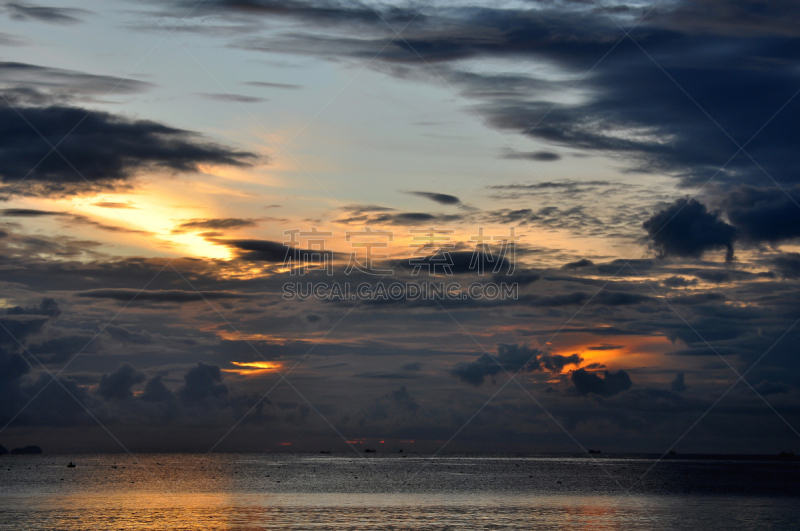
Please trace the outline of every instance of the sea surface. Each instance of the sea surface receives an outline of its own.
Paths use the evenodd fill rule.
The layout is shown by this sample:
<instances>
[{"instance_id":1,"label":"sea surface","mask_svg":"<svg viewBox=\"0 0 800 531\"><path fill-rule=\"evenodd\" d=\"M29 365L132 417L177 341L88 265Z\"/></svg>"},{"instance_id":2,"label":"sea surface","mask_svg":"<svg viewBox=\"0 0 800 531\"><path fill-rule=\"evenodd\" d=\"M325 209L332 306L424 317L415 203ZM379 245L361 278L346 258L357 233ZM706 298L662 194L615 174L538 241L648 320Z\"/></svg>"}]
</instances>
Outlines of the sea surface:
<instances>
[{"instance_id":1,"label":"sea surface","mask_svg":"<svg viewBox=\"0 0 800 531\"><path fill-rule=\"evenodd\" d=\"M142 454L132 455L0 456L0 529L97 530L159 529L252 530L262 529L411 530L577 529L582 530L631 529L800 529L800 461L744 457L670 456L662 461L655 456L452 455L433 457L428 455L238 454Z\"/></svg>"}]
</instances>

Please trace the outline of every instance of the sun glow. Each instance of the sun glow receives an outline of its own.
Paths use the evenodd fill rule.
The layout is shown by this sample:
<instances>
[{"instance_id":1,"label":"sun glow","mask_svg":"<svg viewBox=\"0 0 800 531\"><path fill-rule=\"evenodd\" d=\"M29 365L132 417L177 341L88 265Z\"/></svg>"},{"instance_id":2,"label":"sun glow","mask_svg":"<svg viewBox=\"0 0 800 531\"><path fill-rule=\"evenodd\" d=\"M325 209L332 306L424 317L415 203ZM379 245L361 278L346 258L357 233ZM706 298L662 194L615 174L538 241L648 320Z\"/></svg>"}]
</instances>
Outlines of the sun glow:
<instances>
[{"instance_id":1,"label":"sun glow","mask_svg":"<svg viewBox=\"0 0 800 531\"><path fill-rule=\"evenodd\" d=\"M256 361L254 362L231 362L238 369L223 369L223 372L233 373L239 375L250 376L263 374L269 372L273 372L282 368L282 364L278 362L268 362Z\"/></svg>"},{"instance_id":2,"label":"sun glow","mask_svg":"<svg viewBox=\"0 0 800 531\"><path fill-rule=\"evenodd\" d=\"M114 233L115 241L124 245L141 248L147 252L171 256L176 254L215 259L230 259L232 255L227 247L208 241L201 234L203 229L182 231L177 230L182 219L198 219L214 217L213 208L209 209L186 202L186 198L177 196L173 191L161 189L161 193L144 195L134 194L115 194L111 196L105 194L89 197L85 196L68 200L69 206L66 210L72 213L81 215L92 221L106 227L117 227L123 231Z\"/></svg>"}]
</instances>

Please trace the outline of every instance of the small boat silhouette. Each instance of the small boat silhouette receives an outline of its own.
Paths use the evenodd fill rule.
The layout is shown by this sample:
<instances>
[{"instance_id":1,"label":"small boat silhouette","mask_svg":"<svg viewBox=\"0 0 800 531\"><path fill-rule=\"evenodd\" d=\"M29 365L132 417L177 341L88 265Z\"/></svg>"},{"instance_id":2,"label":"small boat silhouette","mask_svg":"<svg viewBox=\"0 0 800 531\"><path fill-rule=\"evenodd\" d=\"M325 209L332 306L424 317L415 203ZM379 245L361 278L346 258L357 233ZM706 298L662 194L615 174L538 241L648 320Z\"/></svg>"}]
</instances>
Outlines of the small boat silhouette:
<instances>
[{"instance_id":1,"label":"small boat silhouette","mask_svg":"<svg viewBox=\"0 0 800 531\"><path fill-rule=\"evenodd\" d=\"M68 465L67 464L67 468L74 468L77 466L72 462L70 461Z\"/></svg>"},{"instance_id":2,"label":"small boat silhouette","mask_svg":"<svg viewBox=\"0 0 800 531\"><path fill-rule=\"evenodd\" d=\"M320 451L320 454L329 454L332 452L328 451Z\"/></svg>"},{"instance_id":3,"label":"small boat silhouette","mask_svg":"<svg viewBox=\"0 0 800 531\"><path fill-rule=\"evenodd\" d=\"M600 454L601 452L601 450L599 450L589 449L588 452L590 454Z\"/></svg>"},{"instance_id":4,"label":"small boat silhouette","mask_svg":"<svg viewBox=\"0 0 800 531\"><path fill-rule=\"evenodd\" d=\"M365 453L375 453L376 451L377 450L366 448L364 449Z\"/></svg>"}]
</instances>

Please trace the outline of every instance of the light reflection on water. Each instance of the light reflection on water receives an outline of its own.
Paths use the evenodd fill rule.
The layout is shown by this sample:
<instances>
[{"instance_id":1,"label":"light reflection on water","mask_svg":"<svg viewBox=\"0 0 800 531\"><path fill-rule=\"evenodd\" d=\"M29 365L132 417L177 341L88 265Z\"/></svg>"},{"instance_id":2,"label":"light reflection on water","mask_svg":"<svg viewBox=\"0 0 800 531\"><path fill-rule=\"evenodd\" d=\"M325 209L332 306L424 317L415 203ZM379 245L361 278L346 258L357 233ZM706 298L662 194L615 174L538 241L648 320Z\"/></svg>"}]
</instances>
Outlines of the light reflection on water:
<instances>
[{"instance_id":1,"label":"light reflection on water","mask_svg":"<svg viewBox=\"0 0 800 531\"><path fill-rule=\"evenodd\" d=\"M787 529L800 525L797 463L771 463L698 460L661 463L632 494L625 494L616 481L627 487L651 465L653 460L631 459L476 458L410 459L251 455L163 455L103 456L4 456L0 462L0 529L353 529L643 529L762 528ZM68 461L75 461L77 468L65 468Z\"/></svg>"}]
</instances>

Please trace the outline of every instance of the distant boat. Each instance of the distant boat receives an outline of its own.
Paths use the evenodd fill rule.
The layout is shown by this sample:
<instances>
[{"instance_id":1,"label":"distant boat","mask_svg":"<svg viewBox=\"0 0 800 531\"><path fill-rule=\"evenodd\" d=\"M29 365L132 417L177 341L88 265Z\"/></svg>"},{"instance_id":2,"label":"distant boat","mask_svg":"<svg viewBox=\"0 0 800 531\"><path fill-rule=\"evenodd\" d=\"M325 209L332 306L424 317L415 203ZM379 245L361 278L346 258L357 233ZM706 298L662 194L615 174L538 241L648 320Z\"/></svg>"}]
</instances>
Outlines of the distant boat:
<instances>
[{"instance_id":1,"label":"distant boat","mask_svg":"<svg viewBox=\"0 0 800 531\"><path fill-rule=\"evenodd\" d=\"M399 452L397 453L404 453L404 450L403 449L399 449Z\"/></svg>"},{"instance_id":2,"label":"distant boat","mask_svg":"<svg viewBox=\"0 0 800 531\"><path fill-rule=\"evenodd\" d=\"M320 451L320 454L329 454L332 452L328 451Z\"/></svg>"},{"instance_id":3,"label":"distant boat","mask_svg":"<svg viewBox=\"0 0 800 531\"><path fill-rule=\"evenodd\" d=\"M676 455L676 451L672 450L671 450L667 453L670 455Z\"/></svg>"},{"instance_id":4,"label":"distant boat","mask_svg":"<svg viewBox=\"0 0 800 531\"><path fill-rule=\"evenodd\" d=\"M601 450L599 450L589 449L588 452L590 454L601 454Z\"/></svg>"},{"instance_id":5,"label":"distant boat","mask_svg":"<svg viewBox=\"0 0 800 531\"><path fill-rule=\"evenodd\" d=\"M366 448L364 449L365 453L375 453L376 451L377 450Z\"/></svg>"},{"instance_id":6,"label":"distant boat","mask_svg":"<svg viewBox=\"0 0 800 531\"><path fill-rule=\"evenodd\" d=\"M67 464L67 468L74 468L77 466L72 462L70 461L68 465Z\"/></svg>"}]
</instances>

